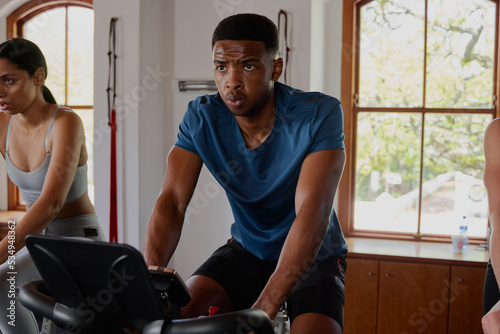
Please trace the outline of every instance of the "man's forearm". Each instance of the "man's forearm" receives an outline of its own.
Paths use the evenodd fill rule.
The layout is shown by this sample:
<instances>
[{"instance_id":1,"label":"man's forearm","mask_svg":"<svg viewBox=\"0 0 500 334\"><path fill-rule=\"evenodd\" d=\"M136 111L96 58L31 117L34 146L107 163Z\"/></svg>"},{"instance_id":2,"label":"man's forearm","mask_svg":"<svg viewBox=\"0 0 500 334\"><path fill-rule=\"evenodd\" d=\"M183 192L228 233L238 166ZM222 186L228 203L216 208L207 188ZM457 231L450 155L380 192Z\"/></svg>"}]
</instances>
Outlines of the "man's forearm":
<instances>
[{"instance_id":1,"label":"man's forearm","mask_svg":"<svg viewBox=\"0 0 500 334\"><path fill-rule=\"evenodd\" d=\"M277 267L260 296L254 307L262 309L272 318L275 316L281 306L291 293L293 289L300 281L302 277L310 267L315 259L327 229L328 225L328 220L322 224L308 224L298 216L287 237L280 256ZM316 225L316 229L311 227ZM313 219L308 221L317 221Z\"/></svg>"},{"instance_id":2,"label":"man's forearm","mask_svg":"<svg viewBox=\"0 0 500 334\"><path fill-rule=\"evenodd\" d=\"M147 265L167 266L175 250L180 239L181 231L183 223L184 215L173 209L169 210L169 214L163 215L155 208L150 218L147 231L144 256Z\"/></svg>"}]
</instances>

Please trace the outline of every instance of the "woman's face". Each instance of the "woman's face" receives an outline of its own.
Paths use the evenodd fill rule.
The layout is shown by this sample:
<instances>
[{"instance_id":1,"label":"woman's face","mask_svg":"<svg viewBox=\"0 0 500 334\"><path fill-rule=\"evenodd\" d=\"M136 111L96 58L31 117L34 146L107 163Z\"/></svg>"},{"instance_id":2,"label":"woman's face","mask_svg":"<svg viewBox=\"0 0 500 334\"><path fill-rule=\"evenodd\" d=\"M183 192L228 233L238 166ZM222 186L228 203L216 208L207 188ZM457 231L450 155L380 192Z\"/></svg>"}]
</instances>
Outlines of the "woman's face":
<instances>
[{"instance_id":1,"label":"woman's face","mask_svg":"<svg viewBox=\"0 0 500 334\"><path fill-rule=\"evenodd\" d=\"M0 111L4 112L7 114L12 115L23 112L33 104L39 93L41 96L41 89L44 79L44 71L40 68L36 71L32 78L30 78L27 71L19 69L17 65L4 58L0 58Z\"/></svg>"}]
</instances>

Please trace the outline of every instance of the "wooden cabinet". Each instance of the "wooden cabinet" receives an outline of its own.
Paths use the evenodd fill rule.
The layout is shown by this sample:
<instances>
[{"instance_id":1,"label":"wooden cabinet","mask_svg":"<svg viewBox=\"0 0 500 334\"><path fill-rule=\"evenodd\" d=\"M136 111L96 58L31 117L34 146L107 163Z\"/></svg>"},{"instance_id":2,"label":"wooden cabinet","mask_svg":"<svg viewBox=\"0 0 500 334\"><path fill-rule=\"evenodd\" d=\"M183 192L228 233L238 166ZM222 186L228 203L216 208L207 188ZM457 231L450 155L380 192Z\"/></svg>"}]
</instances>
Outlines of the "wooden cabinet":
<instances>
[{"instance_id":1,"label":"wooden cabinet","mask_svg":"<svg viewBox=\"0 0 500 334\"><path fill-rule=\"evenodd\" d=\"M450 283L449 304L450 313L449 320L448 333L453 334L460 334L464 333L473 334L483 334L480 322L483 314L482 301L482 297L485 272L485 268L478 267L452 266Z\"/></svg>"},{"instance_id":2,"label":"wooden cabinet","mask_svg":"<svg viewBox=\"0 0 500 334\"><path fill-rule=\"evenodd\" d=\"M461 259L451 252L451 258L428 258L391 255L385 254L370 254L365 251L361 254L351 251L347 259L346 284L346 293L344 315L344 334L408 334L419 333L442 334L481 334L482 300L482 292L488 254L484 252L475 254L464 254ZM464 259L473 255L478 257L473 261ZM385 243L385 251L397 254L395 250L389 251ZM420 254L428 254L419 249ZM436 255L431 251L429 256Z\"/></svg>"},{"instance_id":3,"label":"wooden cabinet","mask_svg":"<svg viewBox=\"0 0 500 334\"><path fill-rule=\"evenodd\" d=\"M359 259L349 259L346 274L346 283L345 290L346 294L344 318L344 334L352 333L376 334L378 291L379 261Z\"/></svg>"},{"instance_id":4,"label":"wooden cabinet","mask_svg":"<svg viewBox=\"0 0 500 334\"><path fill-rule=\"evenodd\" d=\"M447 329L447 294L448 288L447 283L450 273L450 267L444 265L380 261L380 283L377 329L377 333L391 334L414 333L422 333L445 334Z\"/></svg>"}]
</instances>

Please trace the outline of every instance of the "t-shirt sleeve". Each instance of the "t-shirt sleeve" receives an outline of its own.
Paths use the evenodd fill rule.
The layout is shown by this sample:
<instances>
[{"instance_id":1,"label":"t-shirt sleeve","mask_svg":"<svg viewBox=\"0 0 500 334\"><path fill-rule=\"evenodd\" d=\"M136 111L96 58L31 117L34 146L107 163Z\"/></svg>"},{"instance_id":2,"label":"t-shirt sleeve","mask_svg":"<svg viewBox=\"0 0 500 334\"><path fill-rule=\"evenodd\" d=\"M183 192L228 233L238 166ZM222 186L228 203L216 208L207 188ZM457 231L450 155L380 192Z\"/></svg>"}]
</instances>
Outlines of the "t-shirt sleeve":
<instances>
[{"instance_id":1,"label":"t-shirt sleeve","mask_svg":"<svg viewBox=\"0 0 500 334\"><path fill-rule=\"evenodd\" d=\"M194 143L194 139L196 126L196 122L195 111L194 107L195 103L191 102L188 107L179 126L179 130L175 144L175 146L185 149L194 153L198 154L197 150Z\"/></svg>"},{"instance_id":2,"label":"t-shirt sleeve","mask_svg":"<svg viewBox=\"0 0 500 334\"><path fill-rule=\"evenodd\" d=\"M332 98L331 100L318 106L317 116L311 129L314 133L311 134L314 138L313 142L308 153L311 153L324 150L337 149L345 149L343 127L343 113L340 101Z\"/></svg>"}]
</instances>

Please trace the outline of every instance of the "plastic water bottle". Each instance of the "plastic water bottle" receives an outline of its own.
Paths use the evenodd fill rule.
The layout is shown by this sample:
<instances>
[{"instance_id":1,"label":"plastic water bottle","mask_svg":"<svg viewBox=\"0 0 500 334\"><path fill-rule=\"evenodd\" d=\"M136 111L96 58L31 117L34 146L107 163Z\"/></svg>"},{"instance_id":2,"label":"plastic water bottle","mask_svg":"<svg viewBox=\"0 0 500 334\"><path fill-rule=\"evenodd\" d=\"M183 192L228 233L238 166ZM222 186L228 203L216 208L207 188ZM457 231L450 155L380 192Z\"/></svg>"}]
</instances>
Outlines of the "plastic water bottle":
<instances>
[{"instance_id":1,"label":"plastic water bottle","mask_svg":"<svg viewBox=\"0 0 500 334\"><path fill-rule=\"evenodd\" d=\"M466 220L466 216L463 216L459 231L460 231L459 234L465 238L464 243L464 248L467 247L467 246L469 242L467 233L468 229L467 221Z\"/></svg>"}]
</instances>

